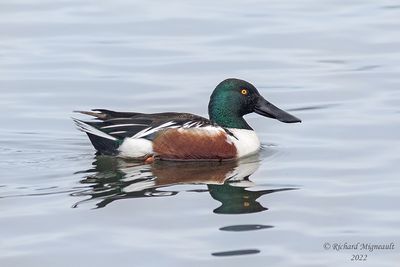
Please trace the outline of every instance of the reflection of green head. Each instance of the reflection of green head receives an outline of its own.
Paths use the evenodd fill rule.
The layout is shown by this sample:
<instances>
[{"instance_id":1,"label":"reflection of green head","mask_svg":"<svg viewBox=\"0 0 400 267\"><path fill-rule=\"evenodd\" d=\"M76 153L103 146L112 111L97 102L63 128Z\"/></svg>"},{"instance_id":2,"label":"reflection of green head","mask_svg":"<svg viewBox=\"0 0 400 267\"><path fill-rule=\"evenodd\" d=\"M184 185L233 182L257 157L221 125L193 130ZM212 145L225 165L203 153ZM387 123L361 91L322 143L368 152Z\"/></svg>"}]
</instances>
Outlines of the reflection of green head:
<instances>
[{"instance_id":1,"label":"reflection of green head","mask_svg":"<svg viewBox=\"0 0 400 267\"><path fill-rule=\"evenodd\" d=\"M286 188L271 190L249 191L242 187L238 187L232 186L227 182L222 185L208 185L209 192L212 197L222 203L221 206L214 210L214 213L221 214L235 214L254 213L263 211L268 209L262 206L257 200L260 196L276 192L287 190L291 190L293 188Z\"/></svg>"},{"instance_id":2,"label":"reflection of green head","mask_svg":"<svg viewBox=\"0 0 400 267\"><path fill-rule=\"evenodd\" d=\"M209 192L212 197L222 203L222 205L213 211L216 213L221 214L232 214L253 213L268 210L255 200L261 196L260 192L248 191L243 187L237 187L233 186L228 183L221 185L208 185Z\"/></svg>"}]
</instances>

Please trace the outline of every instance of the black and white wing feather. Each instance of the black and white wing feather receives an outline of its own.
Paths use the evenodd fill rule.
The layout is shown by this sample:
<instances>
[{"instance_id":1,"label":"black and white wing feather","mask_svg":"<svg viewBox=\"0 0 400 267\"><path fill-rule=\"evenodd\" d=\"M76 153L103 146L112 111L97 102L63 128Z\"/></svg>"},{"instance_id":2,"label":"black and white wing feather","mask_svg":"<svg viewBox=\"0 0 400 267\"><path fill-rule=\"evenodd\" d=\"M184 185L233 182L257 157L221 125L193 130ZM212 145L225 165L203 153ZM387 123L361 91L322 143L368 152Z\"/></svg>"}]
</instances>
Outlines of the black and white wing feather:
<instances>
[{"instance_id":1,"label":"black and white wing feather","mask_svg":"<svg viewBox=\"0 0 400 267\"><path fill-rule=\"evenodd\" d=\"M83 121L75 119L74 120L79 129L87 133L102 135L109 139L115 138L117 140L121 140L128 137L139 138L144 138L149 140L153 139L156 133L164 129L173 128L198 128L213 125L211 121L203 117L188 113L174 113L170 112L164 113L156 113L150 114L130 112L119 112L102 109L96 109L92 111L76 111L94 117L98 120L92 121Z\"/></svg>"}]
</instances>

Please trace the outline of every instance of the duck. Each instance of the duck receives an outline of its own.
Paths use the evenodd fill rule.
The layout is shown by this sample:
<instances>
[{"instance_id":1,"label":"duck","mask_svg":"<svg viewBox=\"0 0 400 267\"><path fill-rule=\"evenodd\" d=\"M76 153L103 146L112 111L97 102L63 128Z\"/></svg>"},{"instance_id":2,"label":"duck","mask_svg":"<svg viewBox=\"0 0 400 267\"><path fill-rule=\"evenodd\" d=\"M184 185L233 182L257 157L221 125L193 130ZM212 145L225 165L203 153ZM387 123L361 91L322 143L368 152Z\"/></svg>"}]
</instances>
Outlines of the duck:
<instances>
[{"instance_id":1,"label":"duck","mask_svg":"<svg viewBox=\"0 0 400 267\"><path fill-rule=\"evenodd\" d=\"M208 106L209 119L195 114L174 112L152 113L122 112L105 109L93 109L89 111L74 111L83 114L91 116L95 119L91 121L85 121L76 118L72 118L78 130L86 133L93 146L99 155L107 155L136 160L152 163L157 160L188 161L222 161L240 159L258 153L261 147L260 141L252 127L247 123L243 116L254 112L262 116L274 119L286 123L299 123L301 120L267 101L251 83L240 79L228 78L219 83L211 94Z\"/></svg>"}]
</instances>

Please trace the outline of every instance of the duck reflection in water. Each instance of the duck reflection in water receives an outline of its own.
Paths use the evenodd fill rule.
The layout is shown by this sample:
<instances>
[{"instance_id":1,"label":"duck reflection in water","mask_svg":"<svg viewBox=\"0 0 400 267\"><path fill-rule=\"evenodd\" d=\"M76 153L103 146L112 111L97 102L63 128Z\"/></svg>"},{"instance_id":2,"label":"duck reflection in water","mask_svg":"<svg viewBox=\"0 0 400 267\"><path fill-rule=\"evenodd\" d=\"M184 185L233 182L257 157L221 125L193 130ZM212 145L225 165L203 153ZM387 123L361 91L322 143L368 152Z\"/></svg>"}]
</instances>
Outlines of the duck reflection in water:
<instances>
[{"instance_id":1,"label":"duck reflection in water","mask_svg":"<svg viewBox=\"0 0 400 267\"><path fill-rule=\"evenodd\" d=\"M283 188L267 190L248 190L255 185L249 178L259 167L259 160L257 156L251 157L238 161L216 162L182 162L158 161L150 165L145 165L113 157L103 156L98 156L93 163L94 168L81 173L89 174L80 182L88 185L85 189L71 194L75 196L89 196L89 198L76 203L73 207L77 207L84 202L96 201L96 208L102 208L116 200L129 198L162 197L174 196L180 192L167 188L174 185L191 184L206 185L208 189L192 190L184 190L194 192L209 192L214 199L223 204L213 211L220 214L236 214L260 212L268 209L260 204L257 199L263 195L286 190L290 190L295 188Z\"/></svg>"}]
</instances>

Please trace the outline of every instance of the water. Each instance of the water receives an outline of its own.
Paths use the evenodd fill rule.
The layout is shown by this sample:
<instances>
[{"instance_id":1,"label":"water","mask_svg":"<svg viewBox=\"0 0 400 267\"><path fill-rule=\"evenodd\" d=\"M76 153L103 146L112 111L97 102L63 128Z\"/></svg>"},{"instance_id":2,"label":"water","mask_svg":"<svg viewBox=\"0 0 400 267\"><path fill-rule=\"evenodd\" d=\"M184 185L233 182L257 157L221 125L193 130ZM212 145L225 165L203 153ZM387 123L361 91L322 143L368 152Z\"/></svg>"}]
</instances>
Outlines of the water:
<instances>
[{"instance_id":1,"label":"water","mask_svg":"<svg viewBox=\"0 0 400 267\"><path fill-rule=\"evenodd\" d=\"M397 266L400 259L399 170L400 72L400 5L394 1L231 1L227 2L163 1L36 1L21 0L0 2L0 208L0 266L186 266L353 266L352 254L368 254L362 266ZM242 78L254 83L266 98L302 119L302 124L284 124L255 115L246 116L264 144L259 156L240 163L208 166L175 164L144 166L107 157L97 157L85 135L75 130L70 117L77 116L70 111L97 108L144 112L185 111L205 116L209 95L216 84L228 77ZM324 249L324 244L346 243L396 244L394 250L369 251ZM223 176L240 168L243 172L224 185Z\"/></svg>"}]
</instances>

